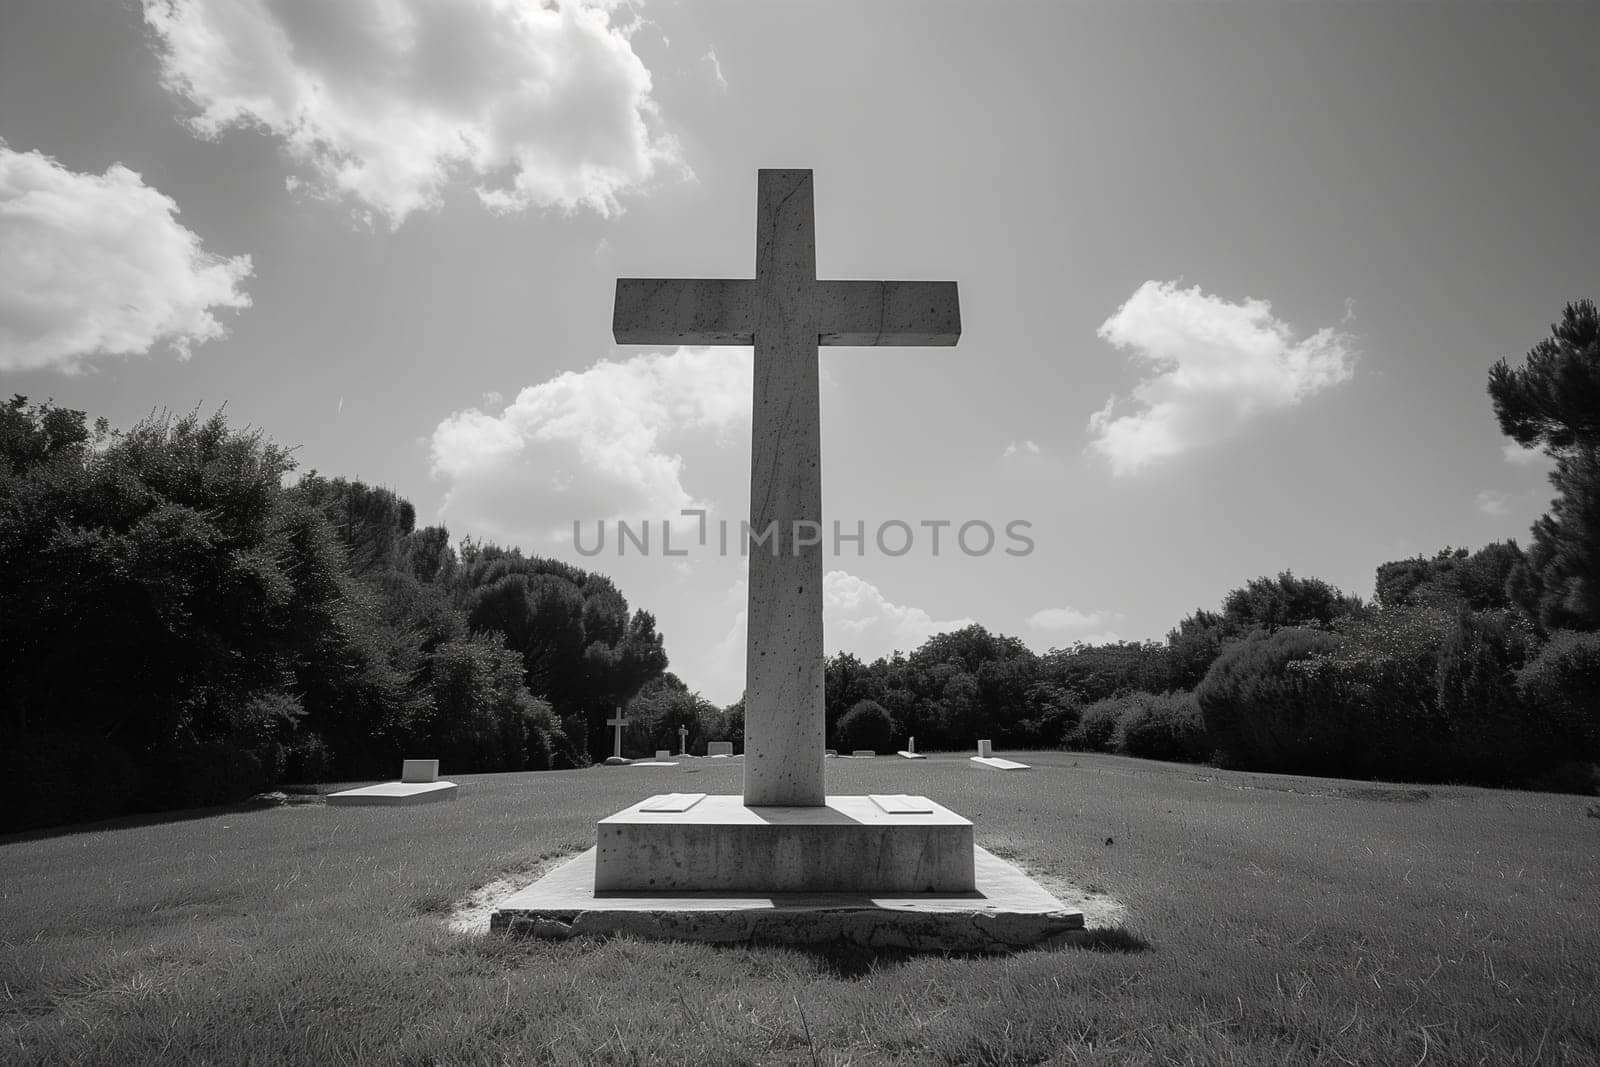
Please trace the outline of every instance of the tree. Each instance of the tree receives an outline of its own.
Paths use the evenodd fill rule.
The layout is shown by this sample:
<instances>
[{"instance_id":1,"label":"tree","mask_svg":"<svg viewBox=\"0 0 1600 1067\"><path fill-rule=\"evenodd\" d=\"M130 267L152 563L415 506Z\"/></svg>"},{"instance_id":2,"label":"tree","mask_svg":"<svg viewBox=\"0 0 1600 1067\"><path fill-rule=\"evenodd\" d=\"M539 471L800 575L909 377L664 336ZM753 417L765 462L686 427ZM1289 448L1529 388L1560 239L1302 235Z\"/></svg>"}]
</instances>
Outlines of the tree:
<instances>
[{"instance_id":1,"label":"tree","mask_svg":"<svg viewBox=\"0 0 1600 1067\"><path fill-rule=\"evenodd\" d=\"M1326 627L1339 617L1357 613L1363 608L1359 598L1345 595L1329 583L1317 578L1297 578L1287 570L1274 578L1261 577L1248 582L1245 587L1231 591L1224 599L1222 616L1236 634L1257 628L1270 632L1285 627Z\"/></svg>"},{"instance_id":2,"label":"tree","mask_svg":"<svg viewBox=\"0 0 1600 1067\"><path fill-rule=\"evenodd\" d=\"M1551 326L1551 336L1539 341L1527 354L1524 365L1514 368L1503 357L1490 369L1488 389L1501 430L1524 447L1542 446L1553 452L1600 445L1600 312L1593 301L1582 300L1566 305L1561 321Z\"/></svg>"},{"instance_id":3,"label":"tree","mask_svg":"<svg viewBox=\"0 0 1600 1067\"><path fill-rule=\"evenodd\" d=\"M1540 446L1557 461L1549 480L1558 493L1549 512L1535 523L1526 563L1513 569L1509 586L1519 605L1548 629L1600 630L1600 312L1591 300L1567 304L1561 321L1551 326L1551 335L1534 345L1519 368L1502 358L1490 369L1488 389L1501 430L1524 447Z\"/></svg>"},{"instance_id":4,"label":"tree","mask_svg":"<svg viewBox=\"0 0 1600 1067\"><path fill-rule=\"evenodd\" d=\"M843 751L866 750L881 753L891 751L893 744L893 724L888 712L873 700L861 700L840 719L838 727L838 746Z\"/></svg>"},{"instance_id":5,"label":"tree","mask_svg":"<svg viewBox=\"0 0 1600 1067\"><path fill-rule=\"evenodd\" d=\"M1407 607L1416 604L1431 604L1447 608L1461 602L1472 611L1502 610L1512 606L1507 590L1509 577L1525 557L1514 540L1490 543L1476 553L1469 553L1466 548L1443 548L1431 559L1422 556L1381 564L1376 570L1375 599L1381 608Z\"/></svg>"}]
</instances>

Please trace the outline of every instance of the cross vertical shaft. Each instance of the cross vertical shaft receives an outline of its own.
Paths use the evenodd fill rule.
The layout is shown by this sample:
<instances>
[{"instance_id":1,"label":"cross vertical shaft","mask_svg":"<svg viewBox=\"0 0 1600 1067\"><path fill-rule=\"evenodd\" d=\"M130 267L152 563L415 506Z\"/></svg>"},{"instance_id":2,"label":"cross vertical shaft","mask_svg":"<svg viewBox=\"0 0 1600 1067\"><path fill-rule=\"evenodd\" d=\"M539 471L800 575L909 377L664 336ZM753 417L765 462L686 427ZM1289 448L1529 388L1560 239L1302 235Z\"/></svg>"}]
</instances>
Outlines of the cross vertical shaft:
<instances>
[{"instance_id":1,"label":"cross vertical shaft","mask_svg":"<svg viewBox=\"0 0 1600 1067\"><path fill-rule=\"evenodd\" d=\"M763 170L759 174L750 524L744 790L745 805L824 805L824 662L822 616L820 413L812 172Z\"/></svg>"}]
</instances>

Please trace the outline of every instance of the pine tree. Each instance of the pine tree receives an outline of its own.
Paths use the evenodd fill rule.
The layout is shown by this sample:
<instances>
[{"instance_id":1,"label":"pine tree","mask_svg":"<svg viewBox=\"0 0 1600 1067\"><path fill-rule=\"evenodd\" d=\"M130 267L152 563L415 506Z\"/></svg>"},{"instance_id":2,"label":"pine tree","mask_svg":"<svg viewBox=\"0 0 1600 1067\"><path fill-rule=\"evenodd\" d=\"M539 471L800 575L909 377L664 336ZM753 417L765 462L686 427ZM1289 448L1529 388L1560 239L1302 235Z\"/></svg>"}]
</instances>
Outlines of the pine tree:
<instances>
[{"instance_id":1,"label":"pine tree","mask_svg":"<svg viewBox=\"0 0 1600 1067\"><path fill-rule=\"evenodd\" d=\"M1534 525L1526 563L1512 570L1507 589L1517 603L1547 629L1600 630L1600 310L1589 300L1567 304L1561 321L1552 326L1550 335L1529 351L1523 366L1512 368L1504 358L1490 370L1488 389L1502 431L1525 447L1539 445L1557 461L1550 479L1558 494L1549 512Z\"/></svg>"}]
</instances>

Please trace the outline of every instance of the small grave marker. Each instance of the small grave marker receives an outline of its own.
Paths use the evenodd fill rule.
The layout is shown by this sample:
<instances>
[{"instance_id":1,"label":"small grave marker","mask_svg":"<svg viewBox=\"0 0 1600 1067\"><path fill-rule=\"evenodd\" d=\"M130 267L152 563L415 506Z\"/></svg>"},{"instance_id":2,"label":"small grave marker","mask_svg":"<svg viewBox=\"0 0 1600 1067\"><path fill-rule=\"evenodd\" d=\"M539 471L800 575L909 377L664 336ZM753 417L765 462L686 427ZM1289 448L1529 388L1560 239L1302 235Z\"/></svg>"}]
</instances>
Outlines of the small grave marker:
<instances>
[{"instance_id":1,"label":"small grave marker","mask_svg":"<svg viewBox=\"0 0 1600 1067\"><path fill-rule=\"evenodd\" d=\"M927 797L903 794L886 795L870 794L869 798L887 814L931 814L935 809L933 804Z\"/></svg>"},{"instance_id":2,"label":"small grave marker","mask_svg":"<svg viewBox=\"0 0 1600 1067\"><path fill-rule=\"evenodd\" d=\"M401 782L405 783L429 783L438 781L439 763L438 759L405 759L403 763Z\"/></svg>"},{"instance_id":3,"label":"small grave marker","mask_svg":"<svg viewBox=\"0 0 1600 1067\"><path fill-rule=\"evenodd\" d=\"M707 746L707 753L708 757L715 757L720 756L729 757L733 756L733 742L729 741L708 741Z\"/></svg>"}]
</instances>

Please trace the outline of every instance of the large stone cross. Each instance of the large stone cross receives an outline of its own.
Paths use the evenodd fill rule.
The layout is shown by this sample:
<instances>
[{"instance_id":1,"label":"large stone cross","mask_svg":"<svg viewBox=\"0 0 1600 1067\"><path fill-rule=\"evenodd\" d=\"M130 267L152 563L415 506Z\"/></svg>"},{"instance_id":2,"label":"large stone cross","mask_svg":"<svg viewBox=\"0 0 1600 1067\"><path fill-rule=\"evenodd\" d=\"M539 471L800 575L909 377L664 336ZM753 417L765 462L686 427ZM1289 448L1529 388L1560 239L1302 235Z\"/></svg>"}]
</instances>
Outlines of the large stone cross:
<instances>
[{"instance_id":1,"label":"large stone cross","mask_svg":"<svg viewBox=\"0 0 1600 1067\"><path fill-rule=\"evenodd\" d=\"M818 346L955 345L961 330L956 282L817 280L811 170L759 170L755 279L618 279L612 327L617 344L754 345L744 805L820 807L824 805L824 659L822 613L822 547Z\"/></svg>"}]
</instances>

